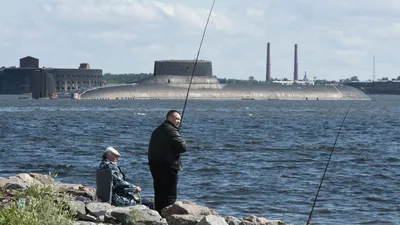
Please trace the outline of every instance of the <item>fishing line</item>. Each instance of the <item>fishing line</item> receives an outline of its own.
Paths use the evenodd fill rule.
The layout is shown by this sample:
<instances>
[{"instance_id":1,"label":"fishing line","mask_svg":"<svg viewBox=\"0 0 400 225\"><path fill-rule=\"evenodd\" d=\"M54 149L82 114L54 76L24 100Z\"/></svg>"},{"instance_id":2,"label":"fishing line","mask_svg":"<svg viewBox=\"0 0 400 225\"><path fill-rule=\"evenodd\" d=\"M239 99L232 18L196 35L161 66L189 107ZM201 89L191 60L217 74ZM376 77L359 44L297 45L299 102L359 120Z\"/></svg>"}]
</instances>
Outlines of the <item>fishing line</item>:
<instances>
[{"instance_id":1,"label":"fishing line","mask_svg":"<svg viewBox=\"0 0 400 225\"><path fill-rule=\"evenodd\" d=\"M202 36L200 44L198 50L197 55L193 69L187 92L184 105L181 116L181 121L180 126L181 126L183 119L185 110L187 103L188 98L191 86L195 71L198 61L199 56L203 42L205 35L213 9L214 5L216 0L213 0L213 2L210 10L209 13L207 20Z\"/></svg>"},{"instance_id":2,"label":"fishing line","mask_svg":"<svg viewBox=\"0 0 400 225\"><path fill-rule=\"evenodd\" d=\"M348 114L351 107L353 103L355 98L354 97L349 106L343 119L334 143L328 160L323 174L322 178L320 182L316 196L313 203L311 211L309 215L308 221L307 221L306 225L310 225L309 224L311 221L312 216L315 205L324 179L330 162L334 150L339 136L343 126Z\"/></svg>"}]
</instances>

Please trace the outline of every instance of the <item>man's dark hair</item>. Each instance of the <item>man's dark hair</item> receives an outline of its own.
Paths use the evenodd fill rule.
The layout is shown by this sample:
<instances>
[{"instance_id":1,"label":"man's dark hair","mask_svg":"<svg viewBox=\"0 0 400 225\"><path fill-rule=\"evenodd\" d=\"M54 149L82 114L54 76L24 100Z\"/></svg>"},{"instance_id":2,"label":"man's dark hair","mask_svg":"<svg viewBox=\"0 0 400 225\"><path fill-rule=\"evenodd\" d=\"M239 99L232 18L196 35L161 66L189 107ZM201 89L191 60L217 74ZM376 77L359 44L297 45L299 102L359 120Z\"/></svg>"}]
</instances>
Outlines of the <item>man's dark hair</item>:
<instances>
[{"instance_id":1,"label":"man's dark hair","mask_svg":"<svg viewBox=\"0 0 400 225\"><path fill-rule=\"evenodd\" d=\"M180 116L180 113L176 110L172 110L168 111L168 112L166 116L166 119L169 119L167 118L175 113L178 113Z\"/></svg>"}]
</instances>

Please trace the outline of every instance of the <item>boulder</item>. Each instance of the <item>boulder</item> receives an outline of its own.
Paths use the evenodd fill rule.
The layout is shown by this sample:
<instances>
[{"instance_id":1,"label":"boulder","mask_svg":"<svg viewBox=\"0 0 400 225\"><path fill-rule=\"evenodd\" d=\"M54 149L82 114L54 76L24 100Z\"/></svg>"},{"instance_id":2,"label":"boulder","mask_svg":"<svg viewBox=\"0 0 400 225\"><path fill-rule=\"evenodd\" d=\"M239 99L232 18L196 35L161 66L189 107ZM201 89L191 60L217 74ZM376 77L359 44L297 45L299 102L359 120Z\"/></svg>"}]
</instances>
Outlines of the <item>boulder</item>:
<instances>
[{"instance_id":1,"label":"boulder","mask_svg":"<svg viewBox=\"0 0 400 225\"><path fill-rule=\"evenodd\" d=\"M61 191L63 191L75 197L79 197L78 196L87 198L91 200L93 200L95 195L95 189L93 188L91 188L81 184L73 184L59 183L55 183L54 186L54 188L58 189Z\"/></svg>"},{"instance_id":2,"label":"boulder","mask_svg":"<svg viewBox=\"0 0 400 225\"><path fill-rule=\"evenodd\" d=\"M172 215L166 218L168 225L195 225L199 223L205 216L203 215L189 215L191 214L180 215L174 214L176 215Z\"/></svg>"},{"instance_id":3,"label":"boulder","mask_svg":"<svg viewBox=\"0 0 400 225\"><path fill-rule=\"evenodd\" d=\"M239 225L241 221L235 217L231 216L228 216L224 217L224 218L228 225Z\"/></svg>"},{"instance_id":4,"label":"boulder","mask_svg":"<svg viewBox=\"0 0 400 225\"><path fill-rule=\"evenodd\" d=\"M110 215L118 221L123 225L152 225L165 224L160 220L162 219L158 212L150 209L145 206L141 205L135 205L137 206L125 207L118 207L114 209L107 211L106 216L107 218Z\"/></svg>"},{"instance_id":5,"label":"boulder","mask_svg":"<svg viewBox=\"0 0 400 225\"><path fill-rule=\"evenodd\" d=\"M86 206L87 213L96 217L96 218L102 216L102 215L104 216L107 210L115 208L115 206L113 206L107 203L97 202L91 202L93 203L88 203Z\"/></svg>"},{"instance_id":6,"label":"boulder","mask_svg":"<svg viewBox=\"0 0 400 225\"><path fill-rule=\"evenodd\" d=\"M75 211L76 216L78 216L86 214L86 207L85 203L84 203L80 201L71 201L67 203L70 208Z\"/></svg>"},{"instance_id":7,"label":"boulder","mask_svg":"<svg viewBox=\"0 0 400 225\"><path fill-rule=\"evenodd\" d=\"M197 225L228 225L226 221L222 217L213 215L207 215L209 216L205 216Z\"/></svg>"},{"instance_id":8,"label":"boulder","mask_svg":"<svg viewBox=\"0 0 400 225\"><path fill-rule=\"evenodd\" d=\"M177 214L182 214L201 215L214 215L218 216L219 215L215 211L203 206L197 205L196 203L192 202L183 202L179 201L172 205L165 207L161 212L161 216L165 218L172 215Z\"/></svg>"}]
</instances>

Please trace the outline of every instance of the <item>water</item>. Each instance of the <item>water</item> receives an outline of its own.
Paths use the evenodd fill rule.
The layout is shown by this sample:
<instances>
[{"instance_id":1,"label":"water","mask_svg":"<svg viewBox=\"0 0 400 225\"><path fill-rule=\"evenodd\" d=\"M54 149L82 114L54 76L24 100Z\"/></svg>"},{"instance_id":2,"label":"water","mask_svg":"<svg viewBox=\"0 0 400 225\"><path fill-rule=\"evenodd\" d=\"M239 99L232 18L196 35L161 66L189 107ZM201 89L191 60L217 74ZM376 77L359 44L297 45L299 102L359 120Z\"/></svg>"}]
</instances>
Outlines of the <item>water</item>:
<instances>
[{"instance_id":1,"label":"water","mask_svg":"<svg viewBox=\"0 0 400 225\"><path fill-rule=\"evenodd\" d=\"M350 101L199 101L189 100L183 121L182 134L188 142L189 152L183 156L184 170L180 173L178 200L189 200L216 210L220 215L232 215L238 217L253 215L274 219L280 219L293 224L305 224L331 149ZM163 121L165 113L170 109L182 109L184 101L90 100L38 100L18 99L12 96L0 96L0 147L3 159L0 169L0 176L11 176L21 172L58 173L58 181L84 184L95 187L94 171L100 161L101 154L107 146L114 146L122 155L120 163L128 178L143 189L142 197L152 195L152 180L147 164L147 147L151 131ZM373 96L371 101L354 101L341 132L316 205L312 224L400 224L400 154L398 145L399 105L400 96Z\"/></svg>"}]
</instances>

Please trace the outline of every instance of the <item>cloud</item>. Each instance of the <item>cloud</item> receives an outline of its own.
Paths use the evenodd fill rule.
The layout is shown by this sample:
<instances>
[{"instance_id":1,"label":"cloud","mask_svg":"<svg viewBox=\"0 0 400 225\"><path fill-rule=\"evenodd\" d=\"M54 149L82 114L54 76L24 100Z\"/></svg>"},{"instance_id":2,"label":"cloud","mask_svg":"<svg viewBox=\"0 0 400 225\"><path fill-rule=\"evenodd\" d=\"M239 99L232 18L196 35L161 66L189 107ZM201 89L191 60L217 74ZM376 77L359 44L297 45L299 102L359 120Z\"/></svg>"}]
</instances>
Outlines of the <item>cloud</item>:
<instances>
[{"instance_id":1,"label":"cloud","mask_svg":"<svg viewBox=\"0 0 400 225\"><path fill-rule=\"evenodd\" d=\"M122 30L107 30L103 31L100 31L95 33L89 32L85 32L77 33L77 36L83 38L87 38L95 40L101 40L114 42L123 41L133 41L137 39L138 38L135 34Z\"/></svg>"},{"instance_id":2,"label":"cloud","mask_svg":"<svg viewBox=\"0 0 400 225\"><path fill-rule=\"evenodd\" d=\"M261 80L265 78L265 51L267 42L271 42L272 68L272 76L279 78L291 78L293 73L293 44L299 44L299 71L307 71L312 76L336 80L356 75L363 79L369 79L370 75L372 54L376 54L376 67L386 76L399 73L397 49L400 32L400 21L397 14L400 9L400 1L390 0L379 1L373 0L365 0L361 3L355 0L328 0L324 1L292 0L288 2L276 0L254 0L244 3L240 0L216 1L216 3L199 58L213 61L214 74L223 77L248 79L249 75ZM41 59L41 64L57 67L76 66L82 61L90 63L92 67L101 68L108 72L152 72L154 60L167 59L192 59L196 56L199 44L212 1L167 0L25 0L23 8L17 1L7 1L2 5L7 9L0 16L0 52L0 62L5 65L15 65L19 58L29 54Z\"/></svg>"},{"instance_id":3,"label":"cloud","mask_svg":"<svg viewBox=\"0 0 400 225\"><path fill-rule=\"evenodd\" d=\"M152 21L160 18L157 11L153 6L151 1L142 1L124 0L120 1L106 0L102 1L84 0L60 0L58 1L52 2L50 6L53 10L51 11L52 15L68 22L95 22L110 22L127 20ZM45 6L50 4L44 4Z\"/></svg>"}]
</instances>

